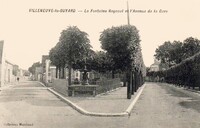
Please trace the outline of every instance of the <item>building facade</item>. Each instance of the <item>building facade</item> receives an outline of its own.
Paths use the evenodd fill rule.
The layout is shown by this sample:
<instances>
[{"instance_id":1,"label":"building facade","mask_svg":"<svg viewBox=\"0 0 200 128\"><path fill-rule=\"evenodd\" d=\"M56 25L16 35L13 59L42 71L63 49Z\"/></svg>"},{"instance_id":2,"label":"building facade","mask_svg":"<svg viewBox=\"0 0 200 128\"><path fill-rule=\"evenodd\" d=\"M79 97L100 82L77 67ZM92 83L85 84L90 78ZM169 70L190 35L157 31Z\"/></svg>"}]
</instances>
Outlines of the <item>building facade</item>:
<instances>
[{"instance_id":1,"label":"building facade","mask_svg":"<svg viewBox=\"0 0 200 128\"><path fill-rule=\"evenodd\" d=\"M154 71L154 72L159 71L163 70L162 71L167 69L170 67L166 64L164 64L159 61L160 60L154 59L154 63L150 66L150 72Z\"/></svg>"},{"instance_id":2,"label":"building facade","mask_svg":"<svg viewBox=\"0 0 200 128\"><path fill-rule=\"evenodd\" d=\"M14 70L14 64L13 64L6 60L5 62L4 73L4 84L7 84L12 83L16 81L16 77L13 73L15 72L13 72Z\"/></svg>"},{"instance_id":3,"label":"building facade","mask_svg":"<svg viewBox=\"0 0 200 128\"><path fill-rule=\"evenodd\" d=\"M23 73L22 69L20 70L18 65L16 65L7 60L4 53L4 41L0 41L0 87L7 86L5 85L11 84L15 82L16 82L18 76L19 77L23 77Z\"/></svg>"}]
</instances>

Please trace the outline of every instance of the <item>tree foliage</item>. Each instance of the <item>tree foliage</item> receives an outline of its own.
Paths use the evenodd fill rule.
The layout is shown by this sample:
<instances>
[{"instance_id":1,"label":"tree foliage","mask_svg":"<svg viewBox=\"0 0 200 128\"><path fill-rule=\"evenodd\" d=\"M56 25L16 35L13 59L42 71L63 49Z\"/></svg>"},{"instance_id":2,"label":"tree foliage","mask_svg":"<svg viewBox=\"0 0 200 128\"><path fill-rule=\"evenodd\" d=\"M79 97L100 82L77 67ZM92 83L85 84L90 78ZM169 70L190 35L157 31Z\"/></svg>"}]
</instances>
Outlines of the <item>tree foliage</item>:
<instances>
[{"instance_id":1,"label":"tree foliage","mask_svg":"<svg viewBox=\"0 0 200 128\"><path fill-rule=\"evenodd\" d=\"M124 71L128 70L132 66L136 67L138 70L141 64L142 65L141 63L143 63L140 44L140 39L137 28L135 26L125 25L124 26L116 27L109 28L104 30L100 36L100 41L102 45L102 49L104 49L107 53L108 55L111 59L112 66L112 70L119 70Z\"/></svg>"},{"instance_id":2,"label":"tree foliage","mask_svg":"<svg viewBox=\"0 0 200 128\"><path fill-rule=\"evenodd\" d=\"M60 68L61 67L63 68L68 67L69 71L69 84L71 84L71 68L74 67L74 68L78 67L77 64L87 58L90 58L91 54L91 47L90 42L88 38L88 34L80 30L75 26L71 26L66 29L62 31L60 36L59 41L56 45L56 46L51 49L49 53L50 59L55 66Z\"/></svg>"},{"instance_id":3,"label":"tree foliage","mask_svg":"<svg viewBox=\"0 0 200 128\"><path fill-rule=\"evenodd\" d=\"M96 55L96 53L91 49L89 49L87 56L82 59L74 61L76 62L74 64L73 62L72 68L74 69L81 70L81 71L85 69L85 64L88 71L94 70L93 69L93 62Z\"/></svg>"},{"instance_id":4,"label":"tree foliage","mask_svg":"<svg viewBox=\"0 0 200 128\"><path fill-rule=\"evenodd\" d=\"M190 37L186 39L183 41L183 51L182 49L183 54L183 58L185 59L190 57L194 55L199 52L200 52L200 40L196 39L192 37Z\"/></svg>"},{"instance_id":5,"label":"tree foliage","mask_svg":"<svg viewBox=\"0 0 200 128\"><path fill-rule=\"evenodd\" d=\"M62 51L61 43L59 43L61 42L57 43L55 47L54 47L50 50L49 55L51 62L51 63L57 67L64 67L65 66L64 55L64 51Z\"/></svg>"},{"instance_id":6,"label":"tree foliage","mask_svg":"<svg viewBox=\"0 0 200 128\"><path fill-rule=\"evenodd\" d=\"M164 44L158 47L155 52L157 53L154 55L158 60L161 60L161 63L166 63L170 64L171 59L170 58L170 51L173 47L171 42L170 41L166 41L165 43L164 41Z\"/></svg>"},{"instance_id":7,"label":"tree foliage","mask_svg":"<svg viewBox=\"0 0 200 128\"><path fill-rule=\"evenodd\" d=\"M62 31L61 34L59 41L60 42L61 42L62 47L62 52L64 52L64 58L68 65L74 63L78 60L80 60L84 58L89 56L89 51L91 47L90 42L88 38L88 34L84 32L79 30L77 27L73 26L72 27L68 27L67 29Z\"/></svg>"},{"instance_id":8,"label":"tree foliage","mask_svg":"<svg viewBox=\"0 0 200 128\"><path fill-rule=\"evenodd\" d=\"M36 62L34 63L33 63L31 67L29 67L28 71L33 74L35 74L36 68L36 67L40 67L41 65L41 63L40 62Z\"/></svg>"},{"instance_id":9,"label":"tree foliage","mask_svg":"<svg viewBox=\"0 0 200 128\"><path fill-rule=\"evenodd\" d=\"M172 44L171 50L170 48L169 51L169 59L170 57L169 61L170 59L172 64L177 64L179 63L184 59L182 58L183 54L183 50L182 52L183 46L182 42L178 41L174 41Z\"/></svg>"},{"instance_id":10,"label":"tree foliage","mask_svg":"<svg viewBox=\"0 0 200 128\"><path fill-rule=\"evenodd\" d=\"M112 71L112 67L113 65L111 61L111 59L106 52L102 51L97 51L92 61L91 62L91 68L94 70L99 72L100 73L104 73L108 71Z\"/></svg>"},{"instance_id":11,"label":"tree foliage","mask_svg":"<svg viewBox=\"0 0 200 128\"><path fill-rule=\"evenodd\" d=\"M170 67L176 64L178 64L180 63L187 58L192 56L200 51L200 42L199 40L192 37L189 37L183 41L183 43L179 41L172 41L174 42L167 41L165 42L157 48L155 52L156 52L154 56L157 58L155 59L161 60L161 63L168 64L169 66Z\"/></svg>"}]
</instances>

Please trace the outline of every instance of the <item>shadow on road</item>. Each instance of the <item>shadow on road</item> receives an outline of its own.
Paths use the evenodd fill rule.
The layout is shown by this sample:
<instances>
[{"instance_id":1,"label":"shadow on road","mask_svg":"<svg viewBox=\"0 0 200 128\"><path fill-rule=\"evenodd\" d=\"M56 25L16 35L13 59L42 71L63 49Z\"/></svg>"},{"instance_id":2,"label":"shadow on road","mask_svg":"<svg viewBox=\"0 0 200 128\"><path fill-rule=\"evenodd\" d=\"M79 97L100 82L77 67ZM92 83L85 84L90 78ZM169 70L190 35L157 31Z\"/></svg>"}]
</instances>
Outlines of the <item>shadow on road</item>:
<instances>
[{"instance_id":1,"label":"shadow on road","mask_svg":"<svg viewBox=\"0 0 200 128\"><path fill-rule=\"evenodd\" d=\"M192 109L198 111L200 114L200 96L195 95L195 93L194 92L186 91L188 90L179 89L179 87L172 87L167 84L162 83L158 83L159 86L164 89L167 93L168 94L172 96L181 98L185 98L186 99L180 102L179 101L179 105L183 107L188 109Z\"/></svg>"},{"instance_id":2,"label":"shadow on road","mask_svg":"<svg viewBox=\"0 0 200 128\"><path fill-rule=\"evenodd\" d=\"M191 100L189 101L184 101L179 103L181 106L189 109L193 109L199 112L200 114L200 100Z\"/></svg>"}]
</instances>

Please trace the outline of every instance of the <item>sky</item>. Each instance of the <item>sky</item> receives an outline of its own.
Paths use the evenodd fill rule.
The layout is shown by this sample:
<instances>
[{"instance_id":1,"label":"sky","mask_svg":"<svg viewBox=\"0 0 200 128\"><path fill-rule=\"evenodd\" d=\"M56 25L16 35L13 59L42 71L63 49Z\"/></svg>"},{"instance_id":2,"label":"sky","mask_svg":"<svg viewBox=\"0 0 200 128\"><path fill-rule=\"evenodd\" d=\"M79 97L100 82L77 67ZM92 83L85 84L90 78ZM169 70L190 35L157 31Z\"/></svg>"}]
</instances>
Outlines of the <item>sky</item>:
<instances>
[{"instance_id":1,"label":"sky","mask_svg":"<svg viewBox=\"0 0 200 128\"><path fill-rule=\"evenodd\" d=\"M85 31L87 33L94 50L101 50L101 45L99 41L99 36L104 29L114 26L127 25L127 14L125 11L127 8L127 0L16 0L18 1L10 0L0 0L0 40L4 40L5 46L5 58L12 63L19 65L22 69L27 69L35 62L41 61L43 55L48 55L50 49L56 45L59 40L61 31L65 29L69 26L77 26L81 31ZM141 41L141 45L144 62L147 67L151 65L154 61L154 56L156 48L161 45L166 41L172 41L177 40L182 41L191 36L200 39L200 18L199 16L200 10L199 6L200 2L199 0L128 0L129 4L129 9L132 10L129 15L130 17L130 24L136 26L139 31ZM37 9L53 10L54 12L36 12ZM110 8L112 10L119 10L118 13L109 12ZM90 10L95 10L100 11L104 10L108 12L95 12ZM55 12L57 10L63 10L68 12ZM69 12L70 9L75 10L75 12ZM132 12L134 10L141 10L138 12Z\"/></svg>"}]
</instances>

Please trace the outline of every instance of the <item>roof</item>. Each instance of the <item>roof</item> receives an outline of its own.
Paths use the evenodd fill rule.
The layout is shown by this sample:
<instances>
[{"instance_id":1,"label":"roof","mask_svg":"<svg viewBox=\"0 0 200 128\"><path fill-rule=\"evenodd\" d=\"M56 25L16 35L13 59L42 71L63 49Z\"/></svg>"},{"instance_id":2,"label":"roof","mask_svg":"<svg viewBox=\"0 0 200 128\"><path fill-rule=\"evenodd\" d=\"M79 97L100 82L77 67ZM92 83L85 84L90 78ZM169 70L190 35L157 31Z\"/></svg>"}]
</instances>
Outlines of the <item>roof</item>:
<instances>
[{"instance_id":1,"label":"roof","mask_svg":"<svg viewBox=\"0 0 200 128\"><path fill-rule=\"evenodd\" d=\"M13 66L16 65L12 63L7 60L5 60L5 62Z\"/></svg>"}]
</instances>

